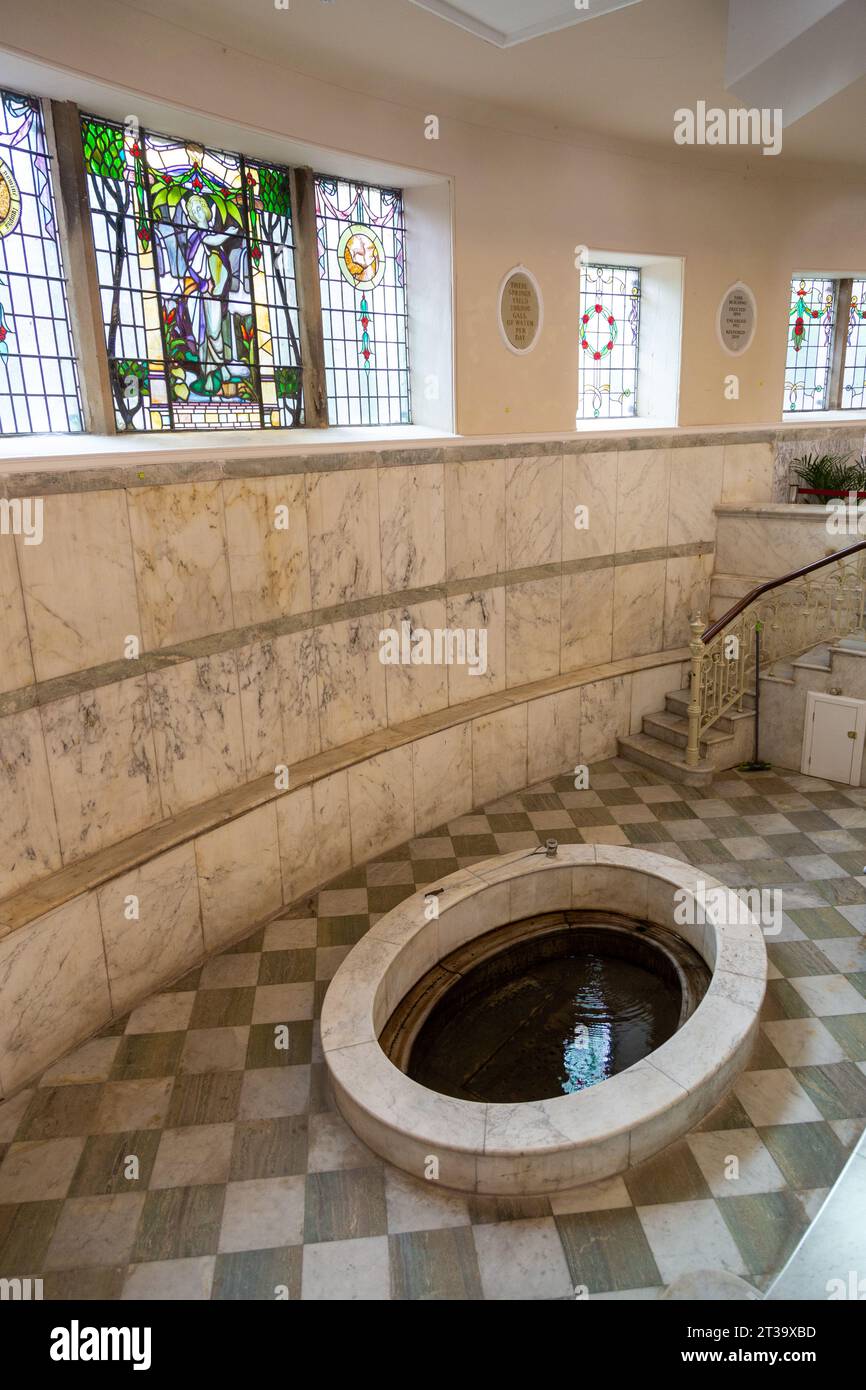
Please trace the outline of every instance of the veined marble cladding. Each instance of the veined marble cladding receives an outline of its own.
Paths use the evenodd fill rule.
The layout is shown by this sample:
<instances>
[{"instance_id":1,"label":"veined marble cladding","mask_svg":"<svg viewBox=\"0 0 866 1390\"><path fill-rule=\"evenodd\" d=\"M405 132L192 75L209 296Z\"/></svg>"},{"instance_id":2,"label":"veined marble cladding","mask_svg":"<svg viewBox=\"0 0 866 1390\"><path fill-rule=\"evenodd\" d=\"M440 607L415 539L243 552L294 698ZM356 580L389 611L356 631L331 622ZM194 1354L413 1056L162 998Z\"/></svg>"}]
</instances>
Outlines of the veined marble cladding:
<instances>
[{"instance_id":1,"label":"veined marble cladding","mask_svg":"<svg viewBox=\"0 0 866 1390\"><path fill-rule=\"evenodd\" d=\"M95 875L80 874L67 899L47 911L44 905L6 931L0 916L0 1032L0 1098L22 1087L65 1051L182 974L207 955L218 952L334 878L381 855L413 834L422 836L447 821L467 816L463 834L473 834L472 809L498 796L502 813L515 809L510 796L532 780L615 755L616 741L665 690L680 684L684 665L679 657L659 667L638 664L629 673L589 679L578 687L543 694L497 711L467 716L439 731L430 716L415 721L412 737L396 747L362 752L347 769L328 771L324 754L314 781L245 810L222 803L223 821L177 828L182 840L168 848L156 831L142 832L140 861L120 863L109 850ZM255 1024L308 1016L315 986L311 983L270 985L256 1004ZM588 825L581 834L591 841L594 830Z\"/></svg>"},{"instance_id":2,"label":"veined marble cladding","mask_svg":"<svg viewBox=\"0 0 866 1390\"><path fill-rule=\"evenodd\" d=\"M0 899L92 853L292 764L466 701L479 701L561 673L683 644L689 609L703 605L714 544L716 503L770 499L774 464L774 436L761 431L727 436L625 436L507 445L456 444L189 464L163 463L0 476L0 496L45 496L44 539L39 547L0 528L0 776L5 787L0 830ZM405 621L413 628L487 629L487 669L471 676L467 666L385 666L379 661L380 633Z\"/></svg>"}]
</instances>

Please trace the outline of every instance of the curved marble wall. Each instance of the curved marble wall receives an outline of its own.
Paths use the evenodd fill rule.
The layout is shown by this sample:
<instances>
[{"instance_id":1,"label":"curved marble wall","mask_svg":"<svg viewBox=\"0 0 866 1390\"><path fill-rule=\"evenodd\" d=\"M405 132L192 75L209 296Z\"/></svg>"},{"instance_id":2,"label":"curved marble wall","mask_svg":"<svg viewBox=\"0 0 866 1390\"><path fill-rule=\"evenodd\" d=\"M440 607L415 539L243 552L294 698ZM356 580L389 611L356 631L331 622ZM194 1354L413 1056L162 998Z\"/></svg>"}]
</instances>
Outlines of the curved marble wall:
<instances>
[{"instance_id":1,"label":"curved marble wall","mask_svg":"<svg viewBox=\"0 0 866 1390\"><path fill-rule=\"evenodd\" d=\"M423 448L133 467L126 463L53 472L0 474L0 497L42 499L42 542L0 533L0 774L3 803L0 832L0 1085L7 1092L144 994L333 876L406 838L470 808L572 765L612 755L616 741L680 683L689 611L707 604L717 501L765 500L772 488L773 435L708 441L685 435ZM487 670L474 677L462 666L388 666L379 662L380 632L408 620L413 627L487 629ZM274 789L275 767L290 766L289 791ZM588 508L588 527L574 526L578 507Z\"/></svg>"},{"instance_id":2,"label":"curved marble wall","mask_svg":"<svg viewBox=\"0 0 866 1390\"><path fill-rule=\"evenodd\" d=\"M0 826L0 898L126 837L287 765L439 709L588 666L674 648L687 641L689 607L706 605L715 533L713 503L770 494L771 444L616 449L570 441L520 452L467 446L178 467L114 468L0 479L6 497L39 497L43 502L42 543L0 535L0 621L5 659L0 670L0 757L4 810ZM381 665L379 633L406 620L414 627L487 629L487 671L473 676L466 667ZM589 509L586 530L575 527L576 506Z\"/></svg>"}]
</instances>

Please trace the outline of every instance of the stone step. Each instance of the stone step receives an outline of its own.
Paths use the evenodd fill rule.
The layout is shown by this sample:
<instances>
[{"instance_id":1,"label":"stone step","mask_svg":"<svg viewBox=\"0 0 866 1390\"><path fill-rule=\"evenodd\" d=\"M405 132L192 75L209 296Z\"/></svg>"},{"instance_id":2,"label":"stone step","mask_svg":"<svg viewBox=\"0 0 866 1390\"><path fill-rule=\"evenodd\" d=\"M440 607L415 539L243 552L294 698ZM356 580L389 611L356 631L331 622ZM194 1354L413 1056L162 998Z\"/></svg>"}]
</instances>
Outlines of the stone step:
<instances>
[{"instance_id":1,"label":"stone step","mask_svg":"<svg viewBox=\"0 0 866 1390\"><path fill-rule=\"evenodd\" d=\"M685 751L669 743L642 733L617 739L620 756L656 772L665 778L695 787L705 787L711 780L716 770L710 762L704 759L694 767L686 766Z\"/></svg>"},{"instance_id":2,"label":"stone step","mask_svg":"<svg viewBox=\"0 0 866 1390\"><path fill-rule=\"evenodd\" d=\"M686 749L688 742L688 719L683 715L665 710L653 714L643 716L642 731L649 736L664 741L682 749ZM733 742L733 733L718 729L714 726L705 733L700 741L701 757L709 757L709 751L713 746Z\"/></svg>"},{"instance_id":3,"label":"stone step","mask_svg":"<svg viewBox=\"0 0 866 1390\"><path fill-rule=\"evenodd\" d=\"M742 711L733 708L715 722L712 728L723 733L734 733L738 722L752 717L754 710L754 696L747 693L744 697L744 707ZM690 697L688 688L667 693L665 700L666 710L673 714L681 716L685 718Z\"/></svg>"}]
</instances>

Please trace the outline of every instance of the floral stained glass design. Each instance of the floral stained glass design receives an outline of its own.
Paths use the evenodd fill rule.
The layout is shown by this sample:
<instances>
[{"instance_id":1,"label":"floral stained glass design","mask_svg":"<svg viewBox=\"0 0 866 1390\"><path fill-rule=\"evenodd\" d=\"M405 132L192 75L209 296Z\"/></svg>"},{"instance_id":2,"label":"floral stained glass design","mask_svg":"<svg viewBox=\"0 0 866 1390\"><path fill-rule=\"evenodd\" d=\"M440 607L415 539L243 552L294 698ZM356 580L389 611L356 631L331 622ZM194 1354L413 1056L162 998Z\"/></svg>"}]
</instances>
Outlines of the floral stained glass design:
<instances>
[{"instance_id":1,"label":"floral stained glass design","mask_svg":"<svg viewBox=\"0 0 866 1390\"><path fill-rule=\"evenodd\" d=\"M824 278L795 277L792 281L783 409L787 411L817 410L826 408L826 397L832 353L836 285L832 279Z\"/></svg>"},{"instance_id":2,"label":"floral stained glass design","mask_svg":"<svg viewBox=\"0 0 866 1390\"><path fill-rule=\"evenodd\" d=\"M863 410L866 406L866 279L853 279L842 379L841 408Z\"/></svg>"},{"instance_id":3,"label":"floral stained glass design","mask_svg":"<svg viewBox=\"0 0 866 1390\"><path fill-rule=\"evenodd\" d=\"M320 176L316 182L318 247L327 392L330 425L383 425L411 423L410 403L404 219L402 193Z\"/></svg>"},{"instance_id":4,"label":"floral stained glass design","mask_svg":"<svg viewBox=\"0 0 866 1390\"><path fill-rule=\"evenodd\" d=\"M639 268L633 267L590 264L582 269L579 331L580 361L580 385L578 419L631 417L637 414L637 391L641 280Z\"/></svg>"},{"instance_id":5,"label":"floral stained glass design","mask_svg":"<svg viewBox=\"0 0 866 1390\"><path fill-rule=\"evenodd\" d=\"M71 333L44 115L39 100L3 90L0 94L0 435L81 431L82 423L77 371Z\"/></svg>"},{"instance_id":6,"label":"floral stained glass design","mask_svg":"<svg viewBox=\"0 0 866 1390\"><path fill-rule=\"evenodd\" d=\"M82 118L82 134L107 348L119 430L249 429L296 426L301 420L302 379L288 170L138 129L87 116Z\"/></svg>"}]
</instances>

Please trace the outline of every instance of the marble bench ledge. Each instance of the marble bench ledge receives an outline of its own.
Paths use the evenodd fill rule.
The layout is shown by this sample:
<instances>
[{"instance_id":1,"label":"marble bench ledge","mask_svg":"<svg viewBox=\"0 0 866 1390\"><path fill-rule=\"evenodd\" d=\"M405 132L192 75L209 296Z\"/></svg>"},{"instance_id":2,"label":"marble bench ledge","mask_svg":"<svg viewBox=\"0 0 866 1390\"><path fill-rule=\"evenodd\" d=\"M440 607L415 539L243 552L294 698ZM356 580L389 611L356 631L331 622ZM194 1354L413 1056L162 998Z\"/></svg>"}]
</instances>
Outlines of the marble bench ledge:
<instances>
[{"instance_id":1,"label":"marble bench ledge","mask_svg":"<svg viewBox=\"0 0 866 1390\"><path fill-rule=\"evenodd\" d=\"M396 427L389 438L370 434L363 440L347 437L352 432L333 430L323 439L310 440L311 431L283 431L280 438L228 440L218 431L194 440L133 440L127 437L75 436L49 437L35 448L32 440L26 441L27 453L16 439L0 445L0 498L87 491L317 471L326 471L489 459L756 444L778 445L814 441L816 432L850 434L856 422L841 421L805 424L785 422L741 426L667 427L607 430L508 436L460 436L414 427Z\"/></svg>"},{"instance_id":2,"label":"marble bench ledge","mask_svg":"<svg viewBox=\"0 0 866 1390\"><path fill-rule=\"evenodd\" d=\"M683 647L639 657L628 658L582 668L455 705L370 734L289 766L289 788L278 791L271 774L250 781L55 872L0 902L0 939L76 897L261 806L375 756L439 732L550 695L599 681L668 665L677 666L688 659L688 649Z\"/></svg>"}]
</instances>

